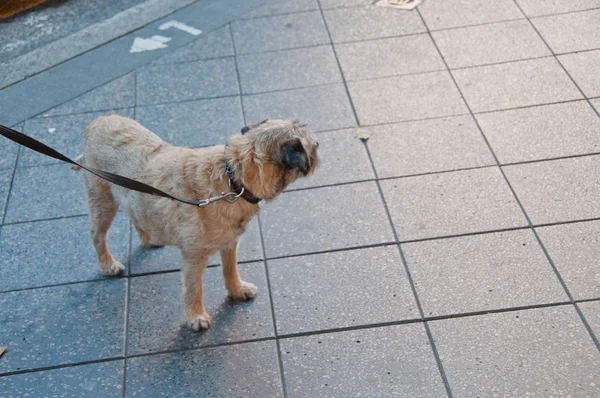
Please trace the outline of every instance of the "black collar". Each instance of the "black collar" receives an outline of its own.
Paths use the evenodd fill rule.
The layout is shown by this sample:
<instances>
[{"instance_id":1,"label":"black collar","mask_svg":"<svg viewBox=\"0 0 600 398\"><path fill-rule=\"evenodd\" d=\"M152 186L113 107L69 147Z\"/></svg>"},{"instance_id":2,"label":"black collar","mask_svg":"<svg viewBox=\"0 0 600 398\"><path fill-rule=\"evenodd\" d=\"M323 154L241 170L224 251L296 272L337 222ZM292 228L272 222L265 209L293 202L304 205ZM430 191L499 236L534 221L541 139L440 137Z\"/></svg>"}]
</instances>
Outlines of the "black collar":
<instances>
[{"instance_id":1,"label":"black collar","mask_svg":"<svg viewBox=\"0 0 600 398\"><path fill-rule=\"evenodd\" d=\"M230 166L229 162L226 157L224 164L225 169L230 181L230 183L237 195L241 193L241 197L248 202L252 204L258 204L262 199L257 197L240 183L238 183L234 177L234 173Z\"/></svg>"}]
</instances>

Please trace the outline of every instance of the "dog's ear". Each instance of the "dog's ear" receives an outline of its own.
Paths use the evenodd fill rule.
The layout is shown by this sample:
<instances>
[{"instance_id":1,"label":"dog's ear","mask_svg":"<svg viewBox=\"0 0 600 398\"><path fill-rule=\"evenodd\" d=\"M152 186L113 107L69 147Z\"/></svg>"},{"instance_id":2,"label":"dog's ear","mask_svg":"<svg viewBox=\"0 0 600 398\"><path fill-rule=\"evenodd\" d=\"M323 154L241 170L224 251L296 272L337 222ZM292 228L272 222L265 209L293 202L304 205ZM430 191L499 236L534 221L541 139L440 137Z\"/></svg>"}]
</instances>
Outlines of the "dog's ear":
<instances>
[{"instance_id":1,"label":"dog's ear","mask_svg":"<svg viewBox=\"0 0 600 398\"><path fill-rule=\"evenodd\" d=\"M295 140L290 141L283 145L280 158L281 163L285 169L295 169L300 171L303 175L307 175L309 171L309 163L308 156L303 145L300 140L296 138Z\"/></svg>"},{"instance_id":2,"label":"dog's ear","mask_svg":"<svg viewBox=\"0 0 600 398\"><path fill-rule=\"evenodd\" d=\"M241 133L242 135L246 133L252 129L257 127L267 122L269 120L267 119L266 119L262 121L248 126L246 126L241 129Z\"/></svg>"},{"instance_id":3,"label":"dog's ear","mask_svg":"<svg viewBox=\"0 0 600 398\"><path fill-rule=\"evenodd\" d=\"M246 126L241 129L241 134L245 134L246 133L250 130L250 126Z\"/></svg>"}]
</instances>

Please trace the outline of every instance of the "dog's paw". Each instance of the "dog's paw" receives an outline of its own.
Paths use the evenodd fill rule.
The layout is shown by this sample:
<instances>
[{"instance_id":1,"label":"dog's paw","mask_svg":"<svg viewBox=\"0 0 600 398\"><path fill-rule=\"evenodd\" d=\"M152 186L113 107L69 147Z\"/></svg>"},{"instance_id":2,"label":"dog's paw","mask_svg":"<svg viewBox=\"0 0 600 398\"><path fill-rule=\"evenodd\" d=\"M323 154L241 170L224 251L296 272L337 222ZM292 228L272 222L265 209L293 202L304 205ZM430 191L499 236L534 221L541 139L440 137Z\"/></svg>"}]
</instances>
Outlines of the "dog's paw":
<instances>
[{"instance_id":1,"label":"dog's paw","mask_svg":"<svg viewBox=\"0 0 600 398\"><path fill-rule=\"evenodd\" d=\"M205 314L196 315L189 317L186 321L187 326L193 330L197 332L203 330L205 330L209 328L212 322L212 320L208 313L203 313Z\"/></svg>"},{"instance_id":2,"label":"dog's paw","mask_svg":"<svg viewBox=\"0 0 600 398\"><path fill-rule=\"evenodd\" d=\"M101 271L103 275L108 276L117 276L123 273L125 269L124 265L115 259L111 264L105 266L101 264Z\"/></svg>"},{"instance_id":3,"label":"dog's paw","mask_svg":"<svg viewBox=\"0 0 600 398\"><path fill-rule=\"evenodd\" d=\"M237 289L229 291L229 297L236 300L240 300L245 301L253 299L257 295L258 289L254 284L242 281L240 285Z\"/></svg>"}]
</instances>

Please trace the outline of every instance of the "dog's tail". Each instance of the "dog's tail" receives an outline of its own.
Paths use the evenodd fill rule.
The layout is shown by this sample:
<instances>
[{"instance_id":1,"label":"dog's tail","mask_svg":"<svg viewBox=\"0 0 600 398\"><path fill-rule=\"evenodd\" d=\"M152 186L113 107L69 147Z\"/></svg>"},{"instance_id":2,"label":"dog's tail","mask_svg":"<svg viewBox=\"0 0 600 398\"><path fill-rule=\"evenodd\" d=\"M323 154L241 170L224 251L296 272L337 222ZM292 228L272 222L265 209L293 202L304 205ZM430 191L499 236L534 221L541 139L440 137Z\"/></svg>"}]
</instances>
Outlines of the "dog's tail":
<instances>
[{"instance_id":1,"label":"dog's tail","mask_svg":"<svg viewBox=\"0 0 600 398\"><path fill-rule=\"evenodd\" d=\"M82 164L81 163L83 162L84 156L85 155L81 154L75 158L75 162ZM81 167L78 165L74 165L73 164L72 169L77 171L81 170Z\"/></svg>"}]
</instances>

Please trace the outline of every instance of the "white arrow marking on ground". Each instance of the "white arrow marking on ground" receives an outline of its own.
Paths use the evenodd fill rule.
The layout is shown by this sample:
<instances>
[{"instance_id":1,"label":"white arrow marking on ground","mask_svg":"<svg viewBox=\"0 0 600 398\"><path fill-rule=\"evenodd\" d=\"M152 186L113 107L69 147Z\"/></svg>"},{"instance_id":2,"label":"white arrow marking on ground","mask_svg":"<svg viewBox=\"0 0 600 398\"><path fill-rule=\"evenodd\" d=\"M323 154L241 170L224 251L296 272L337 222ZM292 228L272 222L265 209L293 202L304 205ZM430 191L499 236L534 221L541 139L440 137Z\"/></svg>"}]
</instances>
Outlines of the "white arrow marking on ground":
<instances>
[{"instance_id":1,"label":"white arrow marking on ground","mask_svg":"<svg viewBox=\"0 0 600 398\"><path fill-rule=\"evenodd\" d=\"M201 34L203 32L200 30L195 28L178 21L174 20L172 20L162 24L159 28L159 30L166 30L172 27L193 35L196 36Z\"/></svg>"},{"instance_id":2,"label":"white arrow marking on ground","mask_svg":"<svg viewBox=\"0 0 600 398\"><path fill-rule=\"evenodd\" d=\"M169 47L165 43L170 41L171 38L158 35L155 35L150 38L144 38L136 37L133 42L129 53L136 53L146 51L152 51L154 50Z\"/></svg>"}]
</instances>

